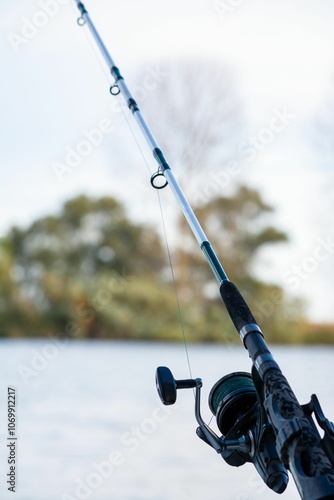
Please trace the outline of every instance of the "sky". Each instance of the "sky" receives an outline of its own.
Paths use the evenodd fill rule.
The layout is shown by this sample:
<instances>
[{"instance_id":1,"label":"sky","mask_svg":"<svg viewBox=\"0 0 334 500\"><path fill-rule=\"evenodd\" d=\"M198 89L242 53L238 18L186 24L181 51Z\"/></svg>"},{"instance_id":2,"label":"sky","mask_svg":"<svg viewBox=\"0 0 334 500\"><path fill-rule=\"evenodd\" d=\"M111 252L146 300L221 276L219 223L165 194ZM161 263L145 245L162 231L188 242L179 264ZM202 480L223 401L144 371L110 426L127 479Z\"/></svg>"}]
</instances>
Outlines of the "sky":
<instances>
[{"instance_id":1,"label":"sky","mask_svg":"<svg viewBox=\"0 0 334 500\"><path fill-rule=\"evenodd\" d=\"M326 114L333 99L334 65L334 32L332 26L334 7L333 1L283 0L276 2L265 0L197 0L143 1L86 0L85 5L103 40L130 87L134 85L138 102L145 100L165 76L160 61L182 56L194 59L208 58L233 65L247 118L247 131L236 152L236 158L244 160L237 173L230 173L233 182L244 182L261 191L265 200L275 208L273 223L289 234L290 242L262 253L257 271L268 281L273 280L284 287L288 294L307 298L307 314L315 321L333 321L334 233L332 218L334 198L333 151L331 157L319 145L319 121L331 119ZM55 213L66 199L80 193L117 196L125 202L129 210L140 218L157 222L156 196L150 187L147 167L114 98L108 91L112 82L107 69L86 29L77 25L78 12L74 0L4 1L0 5L1 32L0 49L2 76L0 127L1 131L0 235L4 235L13 224L26 225L36 218L48 213ZM144 69L147 78L139 86L135 79L137 69ZM331 143L329 127L322 131ZM168 213L169 195L164 193ZM209 83L202 92L210 90Z\"/></svg>"}]
</instances>

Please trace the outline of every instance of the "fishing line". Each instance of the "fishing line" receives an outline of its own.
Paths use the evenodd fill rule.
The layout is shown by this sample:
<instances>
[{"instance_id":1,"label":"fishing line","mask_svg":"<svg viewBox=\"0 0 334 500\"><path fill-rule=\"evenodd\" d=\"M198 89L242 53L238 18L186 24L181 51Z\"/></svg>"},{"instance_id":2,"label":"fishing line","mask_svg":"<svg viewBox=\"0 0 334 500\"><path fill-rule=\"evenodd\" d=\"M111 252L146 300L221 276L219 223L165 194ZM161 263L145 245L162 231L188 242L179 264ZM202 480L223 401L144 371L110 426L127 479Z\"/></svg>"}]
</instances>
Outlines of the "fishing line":
<instances>
[{"instance_id":1,"label":"fishing line","mask_svg":"<svg viewBox=\"0 0 334 500\"><path fill-rule=\"evenodd\" d=\"M165 241L171 271L174 288L179 318L182 334L185 351L190 377L193 378L192 373L190 362L188 347L185 332L182 314L180 302L178 297L177 286L175 277L174 273L174 269L169 245L165 223L163 209L160 194L157 190L157 193L159 204Z\"/></svg>"},{"instance_id":2,"label":"fishing line","mask_svg":"<svg viewBox=\"0 0 334 500\"><path fill-rule=\"evenodd\" d=\"M181 330L187 363L190 377L192 378L192 373L189 352L186 336L181 306L179 298L172 257L166 228L163 208L159 191L160 190L156 189L162 226L167 255L171 273L177 308L179 321ZM122 105L121 104L119 93L113 93L112 89L116 86L117 88L117 83L114 83L110 88L111 95L117 98L116 101L126 122L131 134L150 175L152 177L152 171L134 130ZM110 79L101 60L96 50L96 48L86 30L84 28L85 35L94 55L108 82L110 86ZM84 27L85 22L78 22L80 27Z\"/></svg>"},{"instance_id":3,"label":"fishing line","mask_svg":"<svg viewBox=\"0 0 334 500\"><path fill-rule=\"evenodd\" d=\"M187 343L182 313L181 306L179 299L176 280L174 271L174 267L169 243L168 238L166 227L163 207L159 190L156 190L158 201L160 214L162 226L168 259L170 268L177 307L178 312L178 316L183 340L189 373L192 379L192 373L189 354L188 345ZM119 104L125 119L128 125L133 138L138 148L142 158L150 174L152 173L149 164L145 155L141 147L133 128L130 123L123 107Z\"/></svg>"}]
</instances>

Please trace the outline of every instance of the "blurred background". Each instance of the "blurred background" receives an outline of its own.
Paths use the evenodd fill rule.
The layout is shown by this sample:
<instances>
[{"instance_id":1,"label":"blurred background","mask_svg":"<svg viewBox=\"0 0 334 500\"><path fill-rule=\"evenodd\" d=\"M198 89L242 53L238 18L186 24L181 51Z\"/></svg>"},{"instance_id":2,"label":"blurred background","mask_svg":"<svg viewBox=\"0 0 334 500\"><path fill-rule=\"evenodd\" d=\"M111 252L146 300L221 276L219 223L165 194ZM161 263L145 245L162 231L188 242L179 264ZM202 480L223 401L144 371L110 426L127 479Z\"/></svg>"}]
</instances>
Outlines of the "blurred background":
<instances>
[{"instance_id":1,"label":"blurred background","mask_svg":"<svg viewBox=\"0 0 334 500\"><path fill-rule=\"evenodd\" d=\"M154 371L156 365L174 363L180 379L190 370L213 383L228 370L250 369L247 356L219 300L217 285L168 188L157 195L148 181L157 167L121 97L110 95L111 77L87 29L76 24L78 12L74 1L42 0L1 4L1 57L4 70L1 83L2 179L0 186L0 298L3 395L10 383L18 388L22 430L19 498L162 498L221 498L217 484L226 484L225 499L269 498L251 469L234 471L215 457L204 459L202 443L195 443L191 397L186 408L179 403L173 417L166 419L154 390ZM331 218L334 206L333 142L334 116L333 2L292 2L185 0L176 2L86 1L86 8L139 105L228 274L244 294L270 345L282 356L277 360L289 370L305 403L311 389L324 397L324 407L334 415L329 373L334 341L333 284L334 234ZM75 493L76 479L84 480L115 448L120 449L119 464L131 449L143 468L139 475L137 462L114 469L101 485ZM193 466L205 472L201 483L190 475ZM0 455L6 471L5 435ZM135 438L130 429L138 425L145 428ZM190 368L184 351L184 335L189 348ZM177 477L175 492L165 477ZM181 324L176 300L173 273L181 310ZM285 498L299 498L292 486ZM153 474L155 482L140 480Z\"/></svg>"}]
</instances>

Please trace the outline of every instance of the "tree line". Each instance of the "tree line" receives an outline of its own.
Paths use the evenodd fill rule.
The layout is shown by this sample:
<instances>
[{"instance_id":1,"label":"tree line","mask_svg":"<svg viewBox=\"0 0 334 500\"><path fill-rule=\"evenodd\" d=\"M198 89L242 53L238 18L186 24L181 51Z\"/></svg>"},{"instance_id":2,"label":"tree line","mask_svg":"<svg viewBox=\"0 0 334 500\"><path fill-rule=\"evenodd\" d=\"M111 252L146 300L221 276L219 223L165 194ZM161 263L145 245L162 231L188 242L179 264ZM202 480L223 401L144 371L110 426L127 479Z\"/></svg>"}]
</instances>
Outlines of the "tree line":
<instances>
[{"instance_id":1,"label":"tree line","mask_svg":"<svg viewBox=\"0 0 334 500\"><path fill-rule=\"evenodd\" d=\"M66 202L59 213L37 219L26 228L12 227L2 239L0 249L0 291L1 337L40 337L52 335L94 339L99 338L180 341L182 337L174 286L165 249L156 230L148 225L130 220L122 203L112 197L91 198L83 194ZM212 241L217 253L224 256L224 265L231 280L237 283L265 332L269 342L327 341L327 333L315 332L305 320L302 303L288 298L279 286L261 281L252 270L258 252L266 245L276 245L287 240L286 234L266 224L268 214L272 210L256 191L241 186L233 196L216 198L200 208L197 214L201 222L216 236ZM193 239L186 234L181 247L173 248L174 272L184 326L188 341L227 342L239 341L219 296L217 284L213 282L210 269Z\"/></svg>"}]
</instances>

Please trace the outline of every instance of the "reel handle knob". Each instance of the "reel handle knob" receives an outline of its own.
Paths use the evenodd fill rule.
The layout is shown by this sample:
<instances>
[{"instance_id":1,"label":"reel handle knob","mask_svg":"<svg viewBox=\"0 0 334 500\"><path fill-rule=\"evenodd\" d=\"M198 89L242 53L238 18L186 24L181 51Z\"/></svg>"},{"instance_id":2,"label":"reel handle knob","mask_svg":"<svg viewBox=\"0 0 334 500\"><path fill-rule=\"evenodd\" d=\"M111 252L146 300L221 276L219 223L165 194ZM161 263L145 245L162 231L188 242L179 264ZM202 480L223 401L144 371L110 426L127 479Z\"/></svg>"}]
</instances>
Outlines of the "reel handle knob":
<instances>
[{"instance_id":1,"label":"reel handle knob","mask_svg":"<svg viewBox=\"0 0 334 500\"><path fill-rule=\"evenodd\" d=\"M171 405L175 403L177 394L177 389L183 389L196 387L196 380L192 379L175 380L175 379L171 371L168 367L161 366L157 368L156 373L155 380L158 393L161 400L164 405Z\"/></svg>"}]
</instances>

